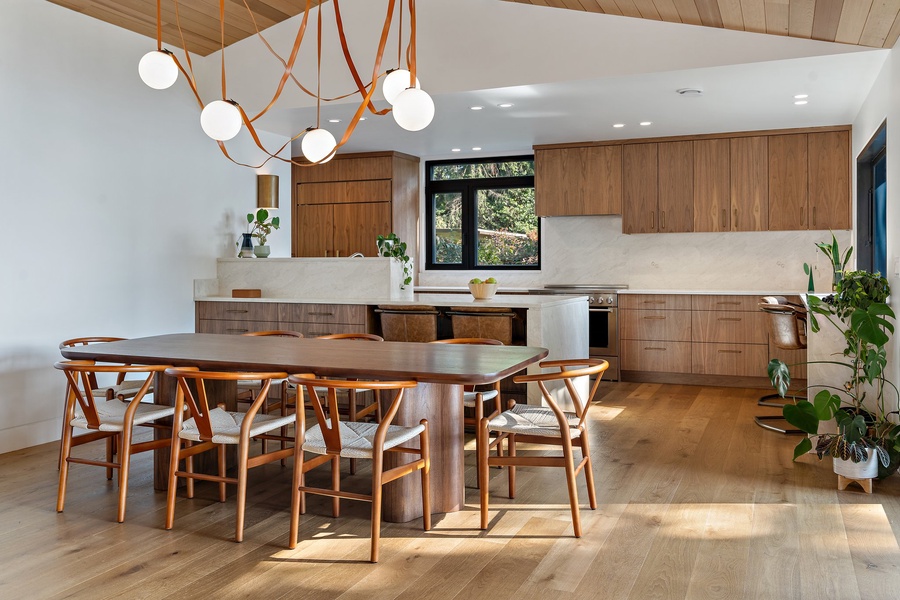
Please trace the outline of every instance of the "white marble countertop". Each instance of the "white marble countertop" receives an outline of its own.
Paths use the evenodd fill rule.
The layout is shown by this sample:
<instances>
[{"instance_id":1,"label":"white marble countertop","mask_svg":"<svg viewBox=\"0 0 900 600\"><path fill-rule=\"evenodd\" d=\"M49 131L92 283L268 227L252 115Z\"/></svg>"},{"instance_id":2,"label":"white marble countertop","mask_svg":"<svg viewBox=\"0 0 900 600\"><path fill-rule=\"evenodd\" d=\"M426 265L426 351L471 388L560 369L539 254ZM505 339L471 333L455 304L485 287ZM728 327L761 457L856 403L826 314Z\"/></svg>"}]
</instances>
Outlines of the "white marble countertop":
<instances>
[{"instance_id":1,"label":"white marble countertop","mask_svg":"<svg viewBox=\"0 0 900 600\"><path fill-rule=\"evenodd\" d=\"M273 297L255 298L236 298L220 296L195 296L194 301L239 302L256 302L341 304L394 305L465 306L467 305L518 308L540 308L578 302L586 302L587 295L540 295L512 294L506 295L499 293L492 298L485 300L476 300L469 294L414 294L412 299L371 298L363 300L332 297L310 298L277 298Z\"/></svg>"}]
</instances>

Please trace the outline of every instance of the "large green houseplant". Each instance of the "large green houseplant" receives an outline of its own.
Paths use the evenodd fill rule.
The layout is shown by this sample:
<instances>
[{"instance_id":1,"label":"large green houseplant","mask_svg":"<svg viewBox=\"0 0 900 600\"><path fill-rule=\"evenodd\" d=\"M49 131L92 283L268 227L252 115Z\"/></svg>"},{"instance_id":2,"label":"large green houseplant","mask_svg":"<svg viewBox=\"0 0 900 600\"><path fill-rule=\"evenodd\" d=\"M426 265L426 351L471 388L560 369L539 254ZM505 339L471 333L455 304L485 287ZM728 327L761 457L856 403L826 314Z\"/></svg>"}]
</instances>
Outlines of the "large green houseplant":
<instances>
[{"instance_id":1,"label":"large green houseplant","mask_svg":"<svg viewBox=\"0 0 900 600\"><path fill-rule=\"evenodd\" d=\"M885 376L887 361L886 347L894 330L894 313L885 302L890 292L888 283L883 276L862 271L844 272L834 294L824 298L808 295L810 329L814 334L821 330L821 320L839 331L846 343L840 356L834 360L811 361L805 364L830 364L846 372L847 380L842 387L824 385L811 401L797 398L783 408L783 417L793 426L818 438L815 450L820 459L827 455L852 462L866 461L872 453L881 464L883 476L890 467L895 471L900 460L900 428L895 421L898 412L887 403L897 398L897 388ZM768 366L770 381L783 398L790 384L790 371L788 365L778 359L773 359ZM795 459L813 449L810 437L804 437L793 451ZM819 433L820 424L835 419L837 433Z\"/></svg>"}]
</instances>

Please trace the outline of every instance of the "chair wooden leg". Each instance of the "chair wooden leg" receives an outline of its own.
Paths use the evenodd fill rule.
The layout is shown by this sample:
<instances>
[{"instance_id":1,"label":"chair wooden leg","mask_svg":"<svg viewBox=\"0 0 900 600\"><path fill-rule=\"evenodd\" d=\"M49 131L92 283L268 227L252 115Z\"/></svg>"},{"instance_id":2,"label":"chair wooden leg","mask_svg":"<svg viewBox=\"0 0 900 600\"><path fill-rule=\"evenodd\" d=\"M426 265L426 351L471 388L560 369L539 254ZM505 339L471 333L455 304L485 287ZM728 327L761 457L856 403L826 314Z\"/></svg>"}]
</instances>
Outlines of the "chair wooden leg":
<instances>
[{"instance_id":1,"label":"chair wooden leg","mask_svg":"<svg viewBox=\"0 0 900 600\"><path fill-rule=\"evenodd\" d=\"M382 420L382 412L381 397L380 390L374 390L374 398L376 405L376 419L379 424Z\"/></svg>"},{"instance_id":2,"label":"chair wooden leg","mask_svg":"<svg viewBox=\"0 0 900 600\"><path fill-rule=\"evenodd\" d=\"M69 425L63 429L63 436L61 440L59 477L57 507L57 512L63 512L65 499L69 466L68 459L71 453L73 430L73 426Z\"/></svg>"},{"instance_id":3,"label":"chair wooden leg","mask_svg":"<svg viewBox=\"0 0 900 600\"><path fill-rule=\"evenodd\" d=\"M119 491L117 520L119 523L124 522L125 517L128 482L128 477L130 465L133 424L127 423L121 433L117 438L120 440L119 455Z\"/></svg>"},{"instance_id":4,"label":"chair wooden leg","mask_svg":"<svg viewBox=\"0 0 900 600\"><path fill-rule=\"evenodd\" d=\"M508 486L509 498L511 499L515 498L516 476L516 467L513 465L509 465L508 470ZM508 456L513 459L516 455L516 434L510 434L507 436L508 448Z\"/></svg>"},{"instance_id":5,"label":"chair wooden leg","mask_svg":"<svg viewBox=\"0 0 900 600\"><path fill-rule=\"evenodd\" d=\"M294 466L292 480L291 507L290 530L289 534L288 547L293 550L298 545L299 526L299 517L301 510L301 495L299 488L303 483L303 453L298 444L295 448L294 461Z\"/></svg>"},{"instance_id":6,"label":"chair wooden leg","mask_svg":"<svg viewBox=\"0 0 900 600\"><path fill-rule=\"evenodd\" d=\"M220 444L217 448L217 457L218 477L225 478L227 474L227 464L226 457L227 449L225 444ZM227 491L227 486L224 481L220 481L218 485L219 487L219 501L224 503L226 501Z\"/></svg>"},{"instance_id":7,"label":"chair wooden leg","mask_svg":"<svg viewBox=\"0 0 900 600\"><path fill-rule=\"evenodd\" d=\"M236 506L236 517L235 542L242 542L243 536L248 471L249 449L250 439L243 439L238 447L238 474ZM224 447L224 444L219 447Z\"/></svg>"},{"instance_id":8,"label":"chair wooden leg","mask_svg":"<svg viewBox=\"0 0 900 600\"><path fill-rule=\"evenodd\" d=\"M590 447L587 432L583 431L579 439L583 457L587 460L584 469L590 508L596 511L597 505L595 486L592 465L592 461L590 453Z\"/></svg>"},{"instance_id":9,"label":"chair wooden leg","mask_svg":"<svg viewBox=\"0 0 900 600\"><path fill-rule=\"evenodd\" d=\"M480 425L484 417L483 403L481 395L476 395L475 411L476 437L475 435L476 447L476 474L481 473L481 464L482 458L480 450L480 446L487 444L489 440L489 436L485 437L485 430ZM480 478L476 476L476 487L480 486Z\"/></svg>"},{"instance_id":10,"label":"chair wooden leg","mask_svg":"<svg viewBox=\"0 0 900 600\"><path fill-rule=\"evenodd\" d=\"M582 533L581 529L579 507L578 502L575 470L574 466L573 453L571 442L568 438L563 438L563 451L565 462L566 477L573 523L574 533L576 538L581 537Z\"/></svg>"},{"instance_id":11,"label":"chair wooden leg","mask_svg":"<svg viewBox=\"0 0 900 600\"><path fill-rule=\"evenodd\" d=\"M352 390L348 390L348 410L349 414L348 417L351 422L357 422L357 402L356 391L351 389ZM357 460L352 457L349 461L349 470L351 475L356 474Z\"/></svg>"},{"instance_id":12,"label":"chair wooden leg","mask_svg":"<svg viewBox=\"0 0 900 600\"><path fill-rule=\"evenodd\" d=\"M429 531L432 525L431 520L430 467L430 456L429 433L428 421L424 419L419 422L425 427L424 431L420 434L420 447L424 464L421 470L422 497L423 503L423 526L425 531Z\"/></svg>"},{"instance_id":13,"label":"chair wooden leg","mask_svg":"<svg viewBox=\"0 0 900 600\"><path fill-rule=\"evenodd\" d=\"M476 448L480 456L478 463L478 471L480 502L480 526L482 530L487 529L488 522L489 486L488 480L489 458L489 444L484 443ZM479 430L483 439L489 439L488 420L483 418L478 425Z\"/></svg>"},{"instance_id":14,"label":"chair wooden leg","mask_svg":"<svg viewBox=\"0 0 900 600\"><path fill-rule=\"evenodd\" d=\"M340 491L340 456L334 456L331 461L332 475L332 490L336 491ZM340 498L336 497L332 497L332 512L334 519L340 516Z\"/></svg>"},{"instance_id":15,"label":"chair wooden leg","mask_svg":"<svg viewBox=\"0 0 900 600\"><path fill-rule=\"evenodd\" d=\"M374 563L378 563L382 505L383 486L382 482L383 456L375 456L372 465L373 474L372 493L371 528L371 541L370 562Z\"/></svg>"},{"instance_id":16,"label":"chair wooden leg","mask_svg":"<svg viewBox=\"0 0 900 600\"><path fill-rule=\"evenodd\" d=\"M177 434L173 434L173 440L170 455L170 460L167 486L167 501L165 529L169 530L173 528L177 483L177 473L180 455L181 441Z\"/></svg>"},{"instance_id":17,"label":"chair wooden leg","mask_svg":"<svg viewBox=\"0 0 900 600\"><path fill-rule=\"evenodd\" d=\"M109 463L113 462L115 452L114 451L114 445L119 442L119 436L111 436L106 438L106 461ZM111 480L113 476L113 467L106 467L106 476L107 480Z\"/></svg>"},{"instance_id":18,"label":"chair wooden leg","mask_svg":"<svg viewBox=\"0 0 900 600\"><path fill-rule=\"evenodd\" d=\"M186 497L190 499L194 497L194 479L189 476L186 479ZM185 472L189 474L193 473L193 455L189 455L185 457ZM190 448L193 444L193 442L188 440L184 444L186 448Z\"/></svg>"}]
</instances>

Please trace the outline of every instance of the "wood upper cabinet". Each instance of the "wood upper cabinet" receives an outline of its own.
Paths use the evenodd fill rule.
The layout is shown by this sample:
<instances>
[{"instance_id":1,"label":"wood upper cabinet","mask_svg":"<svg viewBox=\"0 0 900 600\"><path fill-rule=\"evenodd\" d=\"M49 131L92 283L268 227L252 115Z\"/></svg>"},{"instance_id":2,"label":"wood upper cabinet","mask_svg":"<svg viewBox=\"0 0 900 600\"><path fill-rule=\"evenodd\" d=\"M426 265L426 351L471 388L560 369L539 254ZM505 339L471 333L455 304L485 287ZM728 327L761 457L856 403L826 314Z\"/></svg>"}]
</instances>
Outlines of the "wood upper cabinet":
<instances>
[{"instance_id":1,"label":"wood upper cabinet","mask_svg":"<svg viewBox=\"0 0 900 600\"><path fill-rule=\"evenodd\" d=\"M809 195L810 212L808 221L810 229L851 229L850 188L850 136L848 131L808 133Z\"/></svg>"},{"instance_id":2,"label":"wood upper cabinet","mask_svg":"<svg viewBox=\"0 0 900 600\"><path fill-rule=\"evenodd\" d=\"M694 140L693 145L694 160L693 164L694 210L693 231L717 232L731 230L730 211L731 207L730 184L730 141L725 139Z\"/></svg>"},{"instance_id":3,"label":"wood upper cabinet","mask_svg":"<svg viewBox=\"0 0 900 600\"><path fill-rule=\"evenodd\" d=\"M416 242L419 199L419 158L391 152L341 155L326 164L309 167L293 166L294 202L292 241L292 256L304 257L349 256L357 251L369 256L376 256L376 235L394 232L413 249Z\"/></svg>"},{"instance_id":4,"label":"wood upper cabinet","mask_svg":"<svg viewBox=\"0 0 900 600\"><path fill-rule=\"evenodd\" d=\"M808 138L808 134L791 134L768 136L768 186L769 190L768 211L769 230L797 230L808 229Z\"/></svg>"},{"instance_id":5,"label":"wood upper cabinet","mask_svg":"<svg viewBox=\"0 0 900 600\"><path fill-rule=\"evenodd\" d=\"M538 216L605 215L622 213L622 147L618 145L544 149L535 151L535 203Z\"/></svg>"},{"instance_id":6,"label":"wood upper cabinet","mask_svg":"<svg viewBox=\"0 0 900 600\"><path fill-rule=\"evenodd\" d=\"M730 139L730 151L731 221L731 231L768 231L768 136L754 136Z\"/></svg>"},{"instance_id":7,"label":"wood upper cabinet","mask_svg":"<svg viewBox=\"0 0 900 600\"><path fill-rule=\"evenodd\" d=\"M657 217L658 205L658 144L654 143L644 144L625 144L622 149L623 171L623 232L627 234L640 233L654 233L659 230Z\"/></svg>"},{"instance_id":8,"label":"wood upper cabinet","mask_svg":"<svg viewBox=\"0 0 900 600\"><path fill-rule=\"evenodd\" d=\"M659 233L672 232L689 232L693 230L694 222L694 208L693 143L688 141L658 143L658 229Z\"/></svg>"}]
</instances>

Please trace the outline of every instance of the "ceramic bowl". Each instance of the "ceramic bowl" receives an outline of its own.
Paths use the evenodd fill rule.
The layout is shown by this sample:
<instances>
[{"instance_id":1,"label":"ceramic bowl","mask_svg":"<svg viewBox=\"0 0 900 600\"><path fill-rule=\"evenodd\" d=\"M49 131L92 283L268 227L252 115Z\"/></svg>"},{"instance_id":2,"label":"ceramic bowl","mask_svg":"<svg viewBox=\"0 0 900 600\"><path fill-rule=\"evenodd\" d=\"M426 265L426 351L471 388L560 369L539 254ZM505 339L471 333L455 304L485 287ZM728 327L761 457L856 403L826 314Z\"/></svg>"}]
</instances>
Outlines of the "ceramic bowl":
<instances>
[{"instance_id":1,"label":"ceramic bowl","mask_svg":"<svg viewBox=\"0 0 900 600\"><path fill-rule=\"evenodd\" d=\"M472 294L476 300L486 300L492 298L498 290L499 284L494 283L492 284L488 283L474 284L469 282L468 286Z\"/></svg>"}]
</instances>

